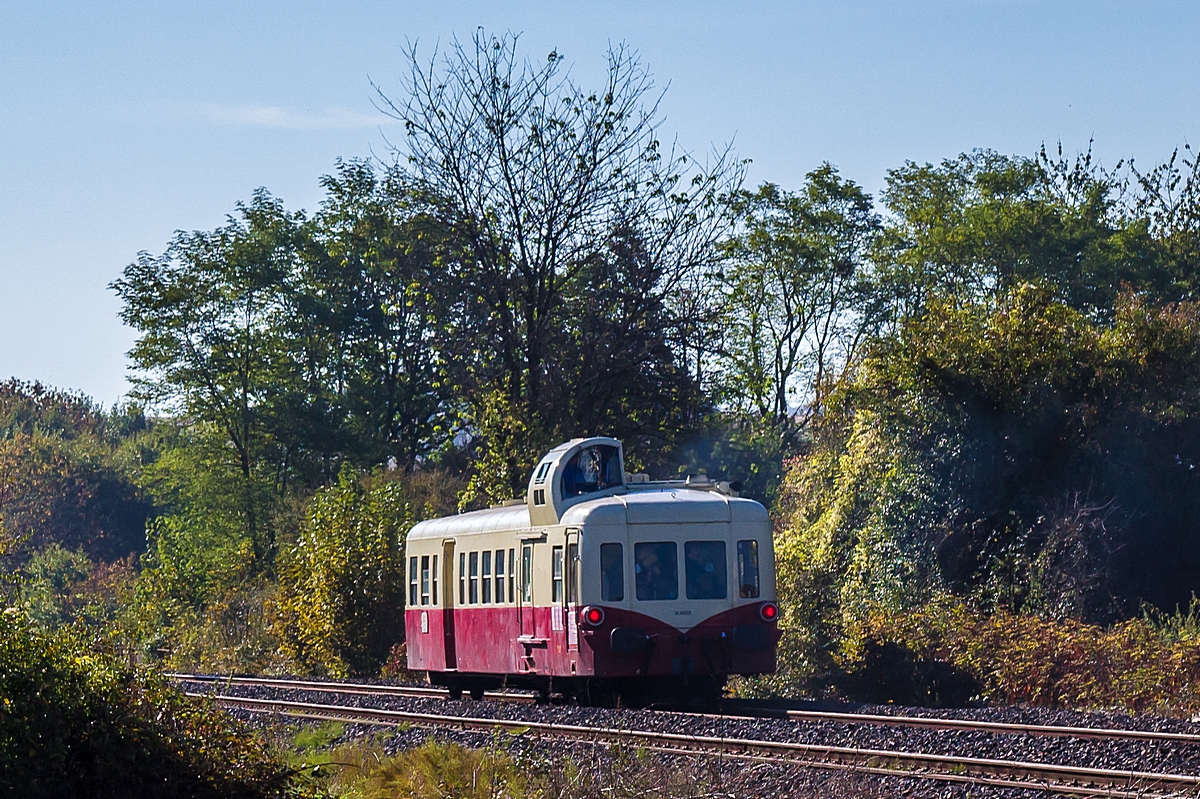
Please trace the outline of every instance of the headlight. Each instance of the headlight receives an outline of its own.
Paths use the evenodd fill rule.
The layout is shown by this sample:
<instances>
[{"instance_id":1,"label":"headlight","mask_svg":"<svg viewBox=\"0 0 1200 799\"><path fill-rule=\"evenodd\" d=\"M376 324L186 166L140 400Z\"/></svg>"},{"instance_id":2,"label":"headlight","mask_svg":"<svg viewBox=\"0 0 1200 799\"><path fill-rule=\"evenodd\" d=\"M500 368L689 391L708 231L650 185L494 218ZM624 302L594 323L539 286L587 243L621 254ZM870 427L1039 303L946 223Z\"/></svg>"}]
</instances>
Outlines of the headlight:
<instances>
[{"instance_id":1,"label":"headlight","mask_svg":"<svg viewBox=\"0 0 1200 799\"><path fill-rule=\"evenodd\" d=\"M768 602L762 604L759 609L760 616L764 621L771 622L777 621L779 610L775 603Z\"/></svg>"},{"instance_id":2,"label":"headlight","mask_svg":"<svg viewBox=\"0 0 1200 799\"><path fill-rule=\"evenodd\" d=\"M583 623L593 627L597 627L604 623L605 615L603 608L598 607L588 606L583 608L580 614Z\"/></svg>"}]
</instances>

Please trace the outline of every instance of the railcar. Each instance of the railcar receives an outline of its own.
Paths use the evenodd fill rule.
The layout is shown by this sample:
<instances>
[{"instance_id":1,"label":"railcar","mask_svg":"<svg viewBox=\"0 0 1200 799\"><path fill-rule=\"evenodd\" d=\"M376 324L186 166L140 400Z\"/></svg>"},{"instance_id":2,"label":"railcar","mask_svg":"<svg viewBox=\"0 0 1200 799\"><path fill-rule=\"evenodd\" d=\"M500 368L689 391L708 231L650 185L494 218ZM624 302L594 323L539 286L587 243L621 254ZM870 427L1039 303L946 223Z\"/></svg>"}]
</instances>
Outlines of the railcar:
<instances>
[{"instance_id":1,"label":"railcar","mask_svg":"<svg viewBox=\"0 0 1200 799\"><path fill-rule=\"evenodd\" d=\"M407 535L408 579L405 618L409 668L428 672L431 683L447 686L456 698L466 691L479 698L484 690L502 686L533 688L547 699L553 691L586 703L712 704L729 676L774 672L778 637L771 524L762 504L739 496L729 484L695 476L682 481L654 481L624 472L622 445L616 438L593 437L566 442L547 453L532 472L524 500L416 524Z\"/></svg>"}]
</instances>

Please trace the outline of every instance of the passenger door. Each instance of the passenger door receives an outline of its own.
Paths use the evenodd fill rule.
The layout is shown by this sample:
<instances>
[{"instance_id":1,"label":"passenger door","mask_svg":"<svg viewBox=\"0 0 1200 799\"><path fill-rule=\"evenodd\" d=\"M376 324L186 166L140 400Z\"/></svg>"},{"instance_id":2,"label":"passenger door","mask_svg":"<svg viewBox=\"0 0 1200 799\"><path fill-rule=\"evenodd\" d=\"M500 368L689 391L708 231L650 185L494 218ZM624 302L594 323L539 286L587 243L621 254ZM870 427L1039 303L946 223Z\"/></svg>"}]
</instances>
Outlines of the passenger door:
<instances>
[{"instance_id":1,"label":"passenger door","mask_svg":"<svg viewBox=\"0 0 1200 799\"><path fill-rule=\"evenodd\" d=\"M566 581L565 604L566 628L568 651L578 651L579 645L578 616L580 589L580 531L576 529L569 529L566 534L566 556L565 575Z\"/></svg>"},{"instance_id":2,"label":"passenger door","mask_svg":"<svg viewBox=\"0 0 1200 799\"><path fill-rule=\"evenodd\" d=\"M443 625L443 643L445 655L445 669L450 670L456 669L456 647L454 618L455 608L455 597L454 588L457 582L454 580L455 546L454 540L445 540L443 544L442 571L442 603Z\"/></svg>"},{"instance_id":3,"label":"passenger door","mask_svg":"<svg viewBox=\"0 0 1200 799\"><path fill-rule=\"evenodd\" d=\"M537 637L535 625L533 568L534 560L534 542L527 540L521 542L520 557L520 584L518 592L518 613L520 621L520 636L533 638Z\"/></svg>"}]
</instances>

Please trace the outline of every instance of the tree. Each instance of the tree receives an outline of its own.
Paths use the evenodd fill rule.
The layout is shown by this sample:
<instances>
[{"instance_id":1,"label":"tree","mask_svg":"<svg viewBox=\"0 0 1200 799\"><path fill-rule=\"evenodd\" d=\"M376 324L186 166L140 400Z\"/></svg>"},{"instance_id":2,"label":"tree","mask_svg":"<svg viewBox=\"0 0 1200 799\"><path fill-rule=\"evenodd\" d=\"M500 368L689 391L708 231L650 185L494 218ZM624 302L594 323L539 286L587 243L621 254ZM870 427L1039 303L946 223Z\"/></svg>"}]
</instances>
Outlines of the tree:
<instances>
[{"instance_id":1,"label":"tree","mask_svg":"<svg viewBox=\"0 0 1200 799\"><path fill-rule=\"evenodd\" d=\"M555 52L540 66L518 59L515 35L489 36L480 31L467 47L455 40L445 55L423 63L414 45L405 97L395 102L380 90L381 108L406 123L406 161L460 245L462 257L446 265L459 295L451 314L461 346L454 358L465 366L468 393L519 415L519 423L484 429L480 426L489 415L476 405L473 432L500 462L508 497L524 480L540 446L577 430L569 408L570 389L582 375L568 370L559 358L563 342L574 328L572 293L593 283L583 273L613 263L615 241L636 242L639 266L653 279L636 281L647 297L665 298L712 259L725 222L721 197L740 183L741 169L721 153L710 168L700 168L684 152L664 151L657 137L658 115L651 77L632 52L620 46L608 52L607 82L600 91L586 92L560 71L563 58ZM691 343L684 334L674 338L676 346ZM685 330L667 315L668 329Z\"/></svg>"},{"instance_id":2,"label":"tree","mask_svg":"<svg viewBox=\"0 0 1200 799\"><path fill-rule=\"evenodd\" d=\"M1200 163L1188 144L1181 153L1177 148L1168 160L1140 173L1131 160L1129 172L1136 190L1127 197L1127 216L1142 225L1153 239L1157 258L1162 262L1171 282L1162 298L1168 300L1200 297Z\"/></svg>"},{"instance_id":3,"label":"tree","mask_svg":"<svg viewBox=\"0 0 1200 799\"><path fill-rule=\"evenodd\" d=\"M1055 287L1028 284L976 303L960 304L951 298L936 299L924 314L906 320L896 336L875 344L854 375L837 391L810 455L793 463L780 511L790 518L778 545L785 584L813 593L796 597L810 631L860 623L873 613L902 614L951 593L985 614L998 610L1105 622L1138 610L1144 601L1168 612L1185 604L1200 585L1196 577L1200 562L1200 422L1200 303L1156 306L1128 292L1119 298L1110 324L1054 300Z\"/></svg>"},{"instance_id":4,"label":"tree","mask_svg":"<svg viewBox=\"0 0 1200 799\"><path fill-rule=\"evenodd\" d=\"M110 562L140 550L144 543L144 524L150 508L132 480L119 448L146 425L139 411L127 408L106 413L83 396L13 380L0 384L0 556L19 563L33 551L55 543L71 549L81 548L93 559Z\"/></svg>"},{"instance_id":5,"label":"tree","mask_svg":"<svg viewBox=\"0 0 1200 799\"><path fill-rule=\"evenodd\" d=\"M929 298L952 295L965 302L1001 293L1028 281L1055 286L1056 297L1072 307L1104 319L1111 313L1123 285L1169 300L1171 278L1144 223L1128 213L1123 199L1126 183L1116 171L1104 171L1087 152L1074 159L1051 155L1043 148L1035 158L1006 156L981 149L937 165L908 163L889 172L883 198L890 213L877 257L882 281L890 294L891 320L922 312Z\"/></svg>"},{"instance_id":6,"label":"tree","mask_svg":"<svg viewBox=\"0 0 1200 799\"><path fill-rule=\"evenodd\" d=\"M307 443L309 452L320 454L325 476L332 477L338 467L337 454L366 469L393 460L408 471L452 437L459 408L453 399L453 376L447 353L445 310L450 290L441 267L453 250L446 234L403 170L393 166L379 175L369 161L339 161L336 173L321 179L328 196L312 220L300 271L288 296L291 309L285 334L295 371L302 376L293 416L302 417L306 428L323 434Z\"/></svg>"},{"instance_id":7,"label":"tree","mask_svg":"<svg viewBox=\"0 0 1200 799\"><path fill-rule=\"evenodd\" d=\"M741 192L736 205L743 229L725 245L729 261L724 277L725 335L721 352L725 381L725 399L776 426L786 427L795 414L820 413L821 398L842 365L849 363L877 317L869 287L870 265L867 257L881 226L870 196L852 181L841 179L833 165L825 164L807 175L804 188L796 195L764 183L755 193Z\"/></svg>"},{"instance_id":8,"label":"tree","mask_svg":"<svg viewBox=\"0 0 1200 799\"><path fill-rule=\"evenodd\" d=\"M120 318L141 334L129 356L146 375L134 379L136 396L145 401L218 426L232 446L242 484L241 493L246 527L257 561L266 561L274 547L269 528L263 525L256 484L257 470L270 449L286 438L288 427L270 428L270 400L292 382L280 336L288 310L281 290L296 267L298 236L302 215L288 213L280 201L260 189L248 205L241 204L225 226L210 232L178 233L163 256L153 257L144 251L111 286L124 303Z\"/></svg>"}]
</instances>

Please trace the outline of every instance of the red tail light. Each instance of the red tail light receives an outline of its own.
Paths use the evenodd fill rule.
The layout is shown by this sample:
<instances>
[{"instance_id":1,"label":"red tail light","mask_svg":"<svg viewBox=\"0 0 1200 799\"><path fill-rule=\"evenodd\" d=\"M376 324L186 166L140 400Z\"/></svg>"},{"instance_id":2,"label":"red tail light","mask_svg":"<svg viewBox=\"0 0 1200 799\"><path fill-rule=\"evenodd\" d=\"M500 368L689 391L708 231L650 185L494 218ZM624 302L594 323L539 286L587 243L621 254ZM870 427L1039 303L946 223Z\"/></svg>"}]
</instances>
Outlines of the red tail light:
<instances>
[{"instance_id":1,"label":"red tail light","mask_svg":"<svg viewBox=\"0 0 1200 799\"><path fill-rule=\"evenodd\" d=\"M772 622L777 620L779 614L779 610L776 604L768 602L761 605L759 610L760 616L764 621Z\"/></svg>"},{"instance_id":2,"label":"red tail light","mask_svg":"<svg viewBox=\"0 0 1200 799\"><path fill-rule=\"evenodd\" d=\"M588 606L581 611L581 619L587 625L595 627L599 626L604 622L605 616L604 610L598 607Z\"/></svg>"}]
</instances>

